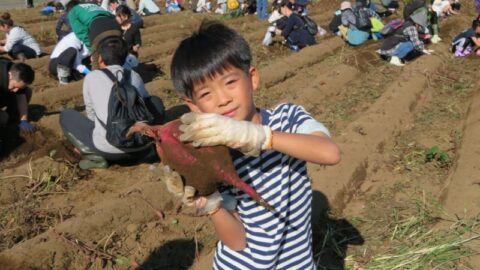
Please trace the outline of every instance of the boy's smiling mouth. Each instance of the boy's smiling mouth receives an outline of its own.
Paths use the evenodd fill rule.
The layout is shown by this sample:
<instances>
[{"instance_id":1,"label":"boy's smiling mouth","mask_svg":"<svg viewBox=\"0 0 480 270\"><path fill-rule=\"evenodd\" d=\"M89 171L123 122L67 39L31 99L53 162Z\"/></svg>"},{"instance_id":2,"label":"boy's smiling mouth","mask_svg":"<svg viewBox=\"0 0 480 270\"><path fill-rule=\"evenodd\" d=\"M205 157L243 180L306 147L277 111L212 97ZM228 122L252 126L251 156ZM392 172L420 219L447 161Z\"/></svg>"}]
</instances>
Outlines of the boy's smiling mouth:
<instances>
[{"instance_id":1,"label":"boy's smiling mouth","mask_svg":"<svg viewBox=\"0 0 480 270\"><path fill-rule=\"evenodd\" d=\"M235 109L231 109L226 111L221 114L224 116L229 117L233 117L235 114L238 108L233 108Z\"/></svg>"}]
</instances>

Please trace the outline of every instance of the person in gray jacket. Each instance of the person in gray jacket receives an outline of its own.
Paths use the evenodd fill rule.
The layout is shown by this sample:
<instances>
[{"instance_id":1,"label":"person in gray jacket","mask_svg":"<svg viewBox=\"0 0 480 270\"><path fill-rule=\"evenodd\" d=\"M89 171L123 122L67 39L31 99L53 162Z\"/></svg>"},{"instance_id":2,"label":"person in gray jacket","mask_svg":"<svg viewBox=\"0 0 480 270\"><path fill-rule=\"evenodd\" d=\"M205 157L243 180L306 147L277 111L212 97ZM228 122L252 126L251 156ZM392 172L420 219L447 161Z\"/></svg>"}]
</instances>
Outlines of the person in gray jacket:
<instances>
[{"instance_id":1,"label":"person in gray jacket","mask_svg":"<svg viewBox=\"0 0 480 270\"><path fill-rule=\"evenodd\" d=\"M66 137L75 147L77 151L82 155L82 159L79 164L82 169L99 168L103 168L108 166L108 162L144 162L158 160L154 148L154 144L150 144L137 148L120 149L109 143L106 137L106 129L102 123L107 123L109 98L113 84L113 81L101 70L94 70L85 77L83 85L83 94L86 116L75 110L71 109L64 110L60 115L60 124ZM122 79L124 69L122 67L129 52L124 40L120 37L113 36L103 39L98 46L97 51L99 55L98 62L100 69L107 69L116 76L118 80ZM139 74L132 70L130 78L131 80L131 85L135 87L139 95L145 102L150 112L154 115L156 124L160 124L163 120L164 108L163 104L160 98L149 95Z\"/></svg>"},{"instance_id":2,"label":"person in gray jacket","mask_svg":"<svg viewBox=\"0 0 480 270\"><path fill-rule=\"evenodd\" d=\"M0 17L0 30L6 32L6 39L0 41L0 52L7 52L9 56L15 59L23 61L27 59L34 58L40 56L42 52L38 43L24 28L15 25L9 13L5 11Z\"/></svg>"}]
</instances>

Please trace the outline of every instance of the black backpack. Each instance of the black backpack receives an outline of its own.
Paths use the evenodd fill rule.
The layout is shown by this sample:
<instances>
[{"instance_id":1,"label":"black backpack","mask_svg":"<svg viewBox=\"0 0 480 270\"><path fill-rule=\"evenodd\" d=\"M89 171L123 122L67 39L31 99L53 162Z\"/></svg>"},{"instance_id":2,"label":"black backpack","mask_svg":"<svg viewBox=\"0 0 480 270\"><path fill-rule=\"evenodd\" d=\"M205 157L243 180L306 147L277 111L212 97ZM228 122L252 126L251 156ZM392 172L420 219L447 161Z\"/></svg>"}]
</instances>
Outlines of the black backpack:
<instances>
[{"instance_id":1,"label":"black backpack","mask_svg":"<svg viewBox=\"0 0 480 270\"><path fill-rule=\"evenodd\" d=\"M301 17L304 23L304 26L308 33L314 36L318 33L318 27L315 21L306 15L301 16Z\"/></svg>"},{"instance_id":2,"label":"black backpack","mask_svg":"<svg viewBox=\"0 0 480 270\"><path fill-rule=\"evenodd\" d=\"M115 75L108 69L102 69L103 72L112 80L113 84L109 98L107 123L106 124L99 120L100 122L106 130L106 140L112 145L121 149L124 148L135 148L143 146L151 142L151 139L147 137L137 133L134 134L127 139L126 135L129 129L134 123L141 121L148 123L152 122L154 118L146 106L144 99L139 95L136 88L131 83L131 70L117 71L117 73L123 73L122 79L119 81Z\"/></svg>"},{"instance_id":3,"label":"black backpack","mask_svg":"<svg viewBox=\"0 0 480 270\"><path fill-rule=\"evenodd\" d=\"M370 30L372 26L367 9L362 6L358 6L360 7L355 7L353 11L356 19L356 26L359 30L370 31Z\"/></svg>"}]
</instances>

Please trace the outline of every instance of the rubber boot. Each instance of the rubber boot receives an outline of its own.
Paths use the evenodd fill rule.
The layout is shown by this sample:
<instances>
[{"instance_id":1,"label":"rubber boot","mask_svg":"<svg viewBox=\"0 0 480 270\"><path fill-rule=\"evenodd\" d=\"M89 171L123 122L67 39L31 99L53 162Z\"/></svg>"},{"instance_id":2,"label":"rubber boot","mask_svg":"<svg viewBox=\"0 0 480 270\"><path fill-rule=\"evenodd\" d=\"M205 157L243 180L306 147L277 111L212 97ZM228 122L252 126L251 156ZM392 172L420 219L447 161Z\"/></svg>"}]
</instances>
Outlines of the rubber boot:
<instances>
[{"instance_id":1,"label":"rubber boot","mask_svg":"<svg viewBox=\"0 0 480 270\"><path fill-rule=\"evenodd\" d=\"M79 140L72 134L67 132L65 135L68 141L76 148L81 152L82 158L79 164L79 168L86 170L96 168L107 168L108 164L107 160L103 157L97 154L89 147L84 144Z\"/></svg>"},{"instance_id":2,"label":"rubber boot","mask_svg":"<svg viewBox=\"0 0 480 270\"><path fill-rule=\"evenodd\" d=\"M65 85L69 83L70 69L71 68L58 64L57 67L57 74L60 86L61 85Z\"/></svg>"}]
</instances>

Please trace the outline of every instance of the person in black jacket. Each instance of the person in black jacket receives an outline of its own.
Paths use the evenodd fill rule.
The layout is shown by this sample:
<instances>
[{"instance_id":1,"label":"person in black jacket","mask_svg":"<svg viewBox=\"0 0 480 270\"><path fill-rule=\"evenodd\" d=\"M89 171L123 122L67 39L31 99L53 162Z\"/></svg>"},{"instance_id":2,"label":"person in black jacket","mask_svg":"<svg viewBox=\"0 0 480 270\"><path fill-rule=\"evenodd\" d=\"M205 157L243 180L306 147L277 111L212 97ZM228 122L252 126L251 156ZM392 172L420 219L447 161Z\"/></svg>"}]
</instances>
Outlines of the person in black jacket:
<instances>
[{"instance_id":1,"label":"person in black jacket","mask_svg":"<svg viewBox=\"0 0 480 270\"><path fill-rule=\"evenodd\" d=\"M280 4L280 13L288 18L285 27L281 30L277 28L276 33L285 37L286 43L293 51L297 51L306 46L315 44L315 38L307 30L304 23L303 19L297 14L292 11L295 9L294 5L288 0L283 0Z\"/></svg>"},{"instance_id":2,"label":"person in black jacket","mask_svg":"<svg viewBox=\"0 0 480 270\"><path fill-rule=\"evenodd\" d=\"M1 150L2 139L7 134L1 134L12 124L17 124L21 132L34 132L34 127L28 122L28 103L32 95L32 91L28 86L33 82L35 74L32 68L28 65L24 63L14 63L7 59L2 58L0 61L0 152Z\"/></svg>"}]
</instances>

